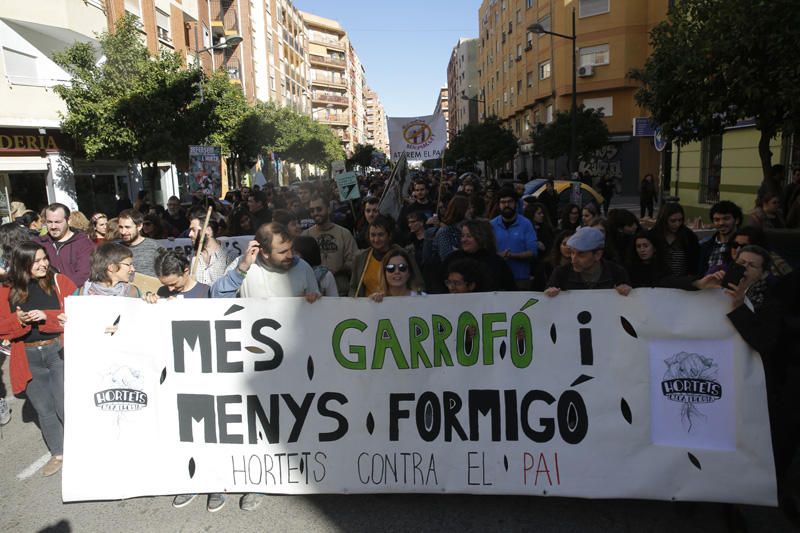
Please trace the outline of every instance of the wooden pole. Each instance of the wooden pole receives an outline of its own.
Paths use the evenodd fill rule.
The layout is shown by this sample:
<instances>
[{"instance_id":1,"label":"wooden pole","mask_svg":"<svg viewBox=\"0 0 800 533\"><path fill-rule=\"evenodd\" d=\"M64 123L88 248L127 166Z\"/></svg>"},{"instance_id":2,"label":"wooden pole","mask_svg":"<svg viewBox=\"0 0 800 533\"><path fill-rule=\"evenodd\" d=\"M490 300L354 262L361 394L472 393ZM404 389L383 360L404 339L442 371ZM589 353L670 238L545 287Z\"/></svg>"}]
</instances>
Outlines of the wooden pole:
<instances>
[{"instance_id":1,"label":"wooden pole","mask_svg":"<svg viewBox=\"0 0 800 533\"><path fill-rule=\"evenodd\" d=\"M364 279L371 257L372 259L373 251L370 246L368 253L360 278L354 298L358 298L359 296L360 290L363 284Z\"/></svg>"},{"instance_id":2,"label":"wooden pole","mask_svg":"<svg viewBox=\"0 0 800 533\"><path fill-rule=\"evenodd\" d=\"M207 211L203 225L201 230L200 239L196 253L191 265L190 274L191 277L196 280L196 273L197 267L199 260L200 254L202 254L203 247L205 243L205 233L209 223L211 214L212 214L213 206L209 206Z\"/></svg>"},{"instance_id":3,"label":"wooden pole","mask_svg":"<svg viewBox=\"0 0 800 533\"><path fill-rule=\"evenodd\" d=\"M445 181L445 150L443 150L442 153L441 171L437 203L437 214L441 210L443 203L443 192Z\"/></svg>"}]
</instances>

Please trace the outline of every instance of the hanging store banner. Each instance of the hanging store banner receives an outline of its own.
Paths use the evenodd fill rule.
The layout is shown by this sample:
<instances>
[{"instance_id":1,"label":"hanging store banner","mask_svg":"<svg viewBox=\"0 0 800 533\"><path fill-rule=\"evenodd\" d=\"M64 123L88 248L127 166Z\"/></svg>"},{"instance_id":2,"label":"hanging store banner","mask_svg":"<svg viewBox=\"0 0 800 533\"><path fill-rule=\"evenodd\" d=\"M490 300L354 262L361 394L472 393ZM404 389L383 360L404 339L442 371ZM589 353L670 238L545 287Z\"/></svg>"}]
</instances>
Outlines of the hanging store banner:
<instances>
[{"instance_id":1,"label":"hanging store banner","mask_svg":"<svg viewBox=\"0 0 800 533\"><path fill-rule=\"evenodd\" d=\"M611 291L566 292L552 299L537 293L418 296L373 302L367 299L326 298L309 305L303 298L177 300L148 304L136 299L87 296L66 298L66 431L63 500L100 500L183 493L466 493L709 501L775 505L776 491L763 370L759 357L744 343L725 318L731 302L717 290L694 293L662 289L636 289L627 299ZM104 332L113 323L119 328L112 336Z\"/></svg>"},{"instance_id":2,"label":"hanging store banner","mask_svg":"<svg viewBox=\"0 0 800 533\"><path fill-rule=\"evenodd\" d=\"M433 159L441 159L447 141L446 134L446 121L444 115L440 114L416 117L387 117L388 129L392 161L398 161L402 153L406 152L408 161L421 161Z\"/></svg>"}]
</instances>

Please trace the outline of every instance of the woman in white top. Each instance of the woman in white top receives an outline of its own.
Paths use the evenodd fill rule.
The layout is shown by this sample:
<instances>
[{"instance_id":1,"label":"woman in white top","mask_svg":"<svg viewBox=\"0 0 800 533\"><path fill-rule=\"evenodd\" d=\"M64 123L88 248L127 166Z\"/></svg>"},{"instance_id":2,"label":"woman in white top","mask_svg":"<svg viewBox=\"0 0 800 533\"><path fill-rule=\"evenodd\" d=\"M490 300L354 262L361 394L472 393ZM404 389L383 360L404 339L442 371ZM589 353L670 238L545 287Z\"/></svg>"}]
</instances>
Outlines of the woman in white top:
<instances>
[{"instance_id":1,"label":"woman in white top","mask_svg":"<svg viewBox=\"0 0 800 533\"><path fill-rule=\"evenodd\" d=\"M406 250L395 246L386 253L382 261L382 266L380 276L380 289L369 296L373 301L380 302L387 296L416 296L423 295L421 277L419 270L414 261Z\"/></svg>"}]
</instances>

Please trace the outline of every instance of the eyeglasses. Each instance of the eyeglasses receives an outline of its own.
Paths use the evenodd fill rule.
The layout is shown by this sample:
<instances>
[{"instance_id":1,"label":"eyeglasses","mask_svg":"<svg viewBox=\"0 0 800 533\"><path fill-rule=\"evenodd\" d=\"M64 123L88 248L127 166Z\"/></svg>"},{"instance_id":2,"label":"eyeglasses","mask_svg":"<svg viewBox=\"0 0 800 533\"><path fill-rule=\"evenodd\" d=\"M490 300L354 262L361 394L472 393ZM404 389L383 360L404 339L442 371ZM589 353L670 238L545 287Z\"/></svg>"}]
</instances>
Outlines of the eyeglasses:
<instances>
[{"instance_id":1,"label":"eyeglasses","mask_svg":"<svg viewBox=\"0 0 800 533\"><path fill-rule=\"evenodd\" d=\"M449 288L456 287L460 287L466 285L466 282L462 280L449 280L449 279L444 281L444 284Z\"/></svg>"},{"instance_id":2,"label":"eyeglasses","mask_svg":"<svg viewBox=\"0 0 800 533\"><path fill-rule=\"evenodd\" d=\"M747 245L746 244L741 243L734 241L730 243L730 248L739 248Z\"/></svg>"},{"instance_id":3,"label":"eyeglasses","mask_svg":"<svg viewBox=\"0 0 800 533\"><path fill-rule=\"evenodd\" d=\"M408 265L404 263L400 263L398 264L388 264L384 267L386 272L393 273L397 270L402 273L408 272Z\"/></svg>"},{"instance_id":4,"label":"eyeglasses","mask_svg":"<svg viewBox=\"0 0 800 533\"><path fill-rule=\"evenodd\" d=\"M135 268L132 262L127 262L129 263L123 262L119 262L121 263L116 263L121 266L123 265L130 269L131 269Z\"/></svg>"}]
</instances>

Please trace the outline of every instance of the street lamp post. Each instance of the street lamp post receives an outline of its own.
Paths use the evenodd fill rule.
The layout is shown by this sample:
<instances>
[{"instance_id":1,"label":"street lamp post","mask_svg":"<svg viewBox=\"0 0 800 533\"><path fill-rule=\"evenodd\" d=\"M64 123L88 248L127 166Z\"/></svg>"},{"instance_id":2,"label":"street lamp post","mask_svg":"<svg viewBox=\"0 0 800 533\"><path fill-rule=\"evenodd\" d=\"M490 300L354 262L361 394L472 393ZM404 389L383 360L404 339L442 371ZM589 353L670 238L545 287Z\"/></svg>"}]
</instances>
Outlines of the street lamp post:
<instances>
[{"instance_id":1,"label":"street lamp post","mask_svg":"<svg viewBox=\"0 0 800 533\"><path fill-rule=\"evenodd\" d=\"M545 30L541 24L537 23L532 25L527 28L528 32L539 34L546 34L571 40L572 42L572 84L571 107L570 113L571 117L570 145L569 162L569 169L571 174L577 171L577 76L576 53L576 19L575 10L573 7L572 12L572 35L567 35Z\"/></svg>"},{"instance_id":2,"label":"street lamp post","mask_svg":"<svg viewBox=\"0 0 800 533\"><path fill-rule=\"evenodd\" d=\"M462 100L470 101L474 101L478 103L483 103L483 117L485 121L487 117L486 112L486 101L484 97L484 99L480 99L477 95L474 97L469 97L466 95L462 94L461 97Z\"/></svg>"},{"instance_id":3,"label":"street lamp post","mask_svg":"<svg viewBox=\"0 0 800 533\"><path fill-rule=\"evenodd\" d=\"M209 52L217 50L223 50L235 47L244 40L242 36L238 35L233 35L221 38L217 44L202 49L198 48L199 44L197 26L195 23L194 34L195 32L195 62L202 70L202 66L200 62L200 54L204 52ZM201 80L200 87L200 103L204 102L204 93L203 84Z\"/></svg>"}]
</instances>

